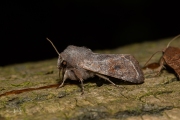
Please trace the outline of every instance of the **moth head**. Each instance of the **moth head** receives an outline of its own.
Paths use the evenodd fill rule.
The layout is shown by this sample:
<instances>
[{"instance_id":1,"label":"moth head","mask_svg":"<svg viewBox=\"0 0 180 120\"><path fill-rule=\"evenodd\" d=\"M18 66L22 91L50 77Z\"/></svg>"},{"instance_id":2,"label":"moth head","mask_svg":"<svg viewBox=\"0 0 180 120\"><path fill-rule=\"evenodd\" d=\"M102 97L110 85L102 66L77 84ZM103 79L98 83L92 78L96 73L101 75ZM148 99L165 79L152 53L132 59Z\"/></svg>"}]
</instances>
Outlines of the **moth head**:
<instances>
[{"instance_id":1,"label":"moth head","mask_svg":"<svg viewBox=\"0 0 180 120\"><path fill-rule=\"evenodd\" d=\"M57 61L57 68L60 69L66 68L67 64L67 63L61 56L60 54Z\"/></svg>"},{"instance_id":2,"label":"moth head","mask_svg":"<svg viewBox=\"0 0 180 120\"><path fill-rule=\"evenodd\" d=\"M59 70L59 78L62 79L63 79L63 74L64 76L66 65L67 67L67 62L63 59L55 46L51 41L50 39L46 38L52 45L59 56L58 59L57 63L57 67Z\"/></svg>"},{"instance_id":3,"label":"moth head","mask_svg":"<svg viewBox=\"0 0 180 120\"><path fill-rule=\"evenodd\" d=\"M67 63L61 56L60 54L57 61L57 67L59 70L59 79L62 80L64 79L64 75L66 70L67 64Z\"/></svg>"}]
</instances>

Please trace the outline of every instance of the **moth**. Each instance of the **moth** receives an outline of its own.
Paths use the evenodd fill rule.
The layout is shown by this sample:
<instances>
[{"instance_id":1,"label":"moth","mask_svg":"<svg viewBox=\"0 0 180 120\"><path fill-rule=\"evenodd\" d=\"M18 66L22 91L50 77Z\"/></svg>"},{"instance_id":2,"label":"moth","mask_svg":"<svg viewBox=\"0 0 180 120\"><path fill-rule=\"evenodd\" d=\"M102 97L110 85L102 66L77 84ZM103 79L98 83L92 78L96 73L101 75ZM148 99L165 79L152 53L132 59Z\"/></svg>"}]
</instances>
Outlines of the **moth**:
<instances>
[{"instance_id":1,"label":"moth","mask_svg":"<svg viewBox=\"0 0 180 120\"><path fill-rule=\"evenodd\" d=\"M162 51L158 51L158 52L162 52L163 56L162 54L162 57L161 57L159 62L160 66L158 69L158 74L157 72L158 76L162 70L165 66L166 65L173 69L177 75L180 80L180 48L174 47L169 46L171 42L175 40L176 38L180 37L180 35L178 35L172 39L168 44L166 48L165 47ZM151 56L151 57L148 61L149 63L149 61L152 57L153 56L157 53L156 51L156 53ZM147 65L147 62L146 63Z\"/></svg>"},{"instance_id":2,"label":"moth","mask_svg":"<svg viewBox=\"0 0 180 120\"><path fill-rule=\"evenodd\" d=\"M78 80L81 82L82 94L84 93L84 88L83 81L87 79L92 77L97 76L104 79L108 81L115 86L118 87L115 83L111 81L108 77L111 77L134 83L143 83L144 81L144 76L142 71L137 60L131 55L129 54L102 54L94 53L89 49L85 47L79 47L72 45L70 45L62 52L60 54L52 42L47 38L46 38L52 45L59 56L57 62L57 67L59 70L59 76L61 76L62 82L59 87L62 87L67 79L74 80Z\"/></svg>"}]
</instances>

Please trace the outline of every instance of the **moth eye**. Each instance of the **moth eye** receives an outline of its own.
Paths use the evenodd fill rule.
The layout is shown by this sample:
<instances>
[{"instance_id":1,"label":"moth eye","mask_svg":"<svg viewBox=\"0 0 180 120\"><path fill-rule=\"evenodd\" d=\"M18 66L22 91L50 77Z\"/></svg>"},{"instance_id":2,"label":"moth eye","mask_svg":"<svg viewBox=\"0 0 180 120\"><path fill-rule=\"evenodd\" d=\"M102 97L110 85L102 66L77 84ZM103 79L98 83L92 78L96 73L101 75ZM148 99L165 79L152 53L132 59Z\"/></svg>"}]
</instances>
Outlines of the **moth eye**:
<instances>
[{"instance_id":1,"label":"moth eye","mask_svg":"<svg viewBox=\"0 0 180 120\"><path fill-rule=\"evenodd\" d=\"M64 61L61 63L64 68L67 64L67 63L68 62Z\"/></svg>"}]
</instances>

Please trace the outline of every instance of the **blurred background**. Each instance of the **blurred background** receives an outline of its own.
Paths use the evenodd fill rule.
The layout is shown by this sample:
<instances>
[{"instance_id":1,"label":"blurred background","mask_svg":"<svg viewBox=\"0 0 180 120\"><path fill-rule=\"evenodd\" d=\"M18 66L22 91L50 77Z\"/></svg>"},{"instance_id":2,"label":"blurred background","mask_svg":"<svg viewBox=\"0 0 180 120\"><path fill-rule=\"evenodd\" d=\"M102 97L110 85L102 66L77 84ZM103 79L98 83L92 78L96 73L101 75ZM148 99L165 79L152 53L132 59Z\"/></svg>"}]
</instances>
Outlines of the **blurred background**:
<instances>
[{"instance_id":1,"label":"blurred background","mask_svg":"<svg viewBox=\"0 0 180 120\"><path fill-rule=\"evenodd\" d=\"M37 61L57 57L57 54L54 50L51 45L46 39L46 37L52 40L60 53L69 45L85 46L93 50L102 49L112 49L129 44L138 43L171 37L173 37L180 34L180 19L179 17L180 13L179 4L174 2L149 0L123 0L109 1L97 0L89 2L82 0L70 0L48 1L32 1L23 1L19 2L15 1L10 1L2 2L1 21L1 28L0 59L0 66L31 61Z\"/></svg>"}]
</instances>

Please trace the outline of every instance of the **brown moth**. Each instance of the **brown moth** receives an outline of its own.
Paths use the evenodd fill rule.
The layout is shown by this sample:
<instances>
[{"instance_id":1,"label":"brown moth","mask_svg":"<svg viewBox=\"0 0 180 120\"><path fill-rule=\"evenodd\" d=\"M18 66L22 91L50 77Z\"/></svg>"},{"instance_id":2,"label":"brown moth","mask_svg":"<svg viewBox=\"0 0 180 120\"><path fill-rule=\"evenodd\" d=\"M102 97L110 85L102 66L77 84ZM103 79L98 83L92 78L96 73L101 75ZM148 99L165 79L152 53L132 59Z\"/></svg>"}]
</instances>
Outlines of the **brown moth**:
<instances>
[{"instance_id":1,"label":"brown moth","mask_svg":"<svg viewBox=\"0 0 180 120\"><path fill-rule=\"evenodd\" d=\"M165 49L163 49L162 54L163 54L161 58L160 59L160 63L159 61L160 67L158 69L158 73L159 75L162 69L163 69L164 65L166 65L170 67L175 71L178 76L179 79L180 77L180 49L176 47L173 47L169 46L171 42L175 40L176 38L180 37L180 35L178 35L175 37L170 41ZM152 57L154 55L153 53Z\"/></svg>"},{"instance_id":2,"label":"brown moth","mask_svg":"<svg viewBox=\"0 0 180 120\"><path fill-rule=\"evenodd\" d=\"M82 94L84 93L84 89L83 80L96 76L97 76L104 79L108 81L115 86L119 87L109 79L108 76L127 81L134 83L140 83L144 82L144 76L142 71L137 60L131 55L129 54L103 54L93 53L90 49L83 47L79 47L71 45L68 46L63 52L59 53L58 51L51 41L47 38L47 39L52 45L58 54L59 56L57 62L57 67L59 70L59 76L61 76L62 82L60 86L59 87L63 86L66 79L77 80L81 81Z\"/></svg>"}]
</instances>

